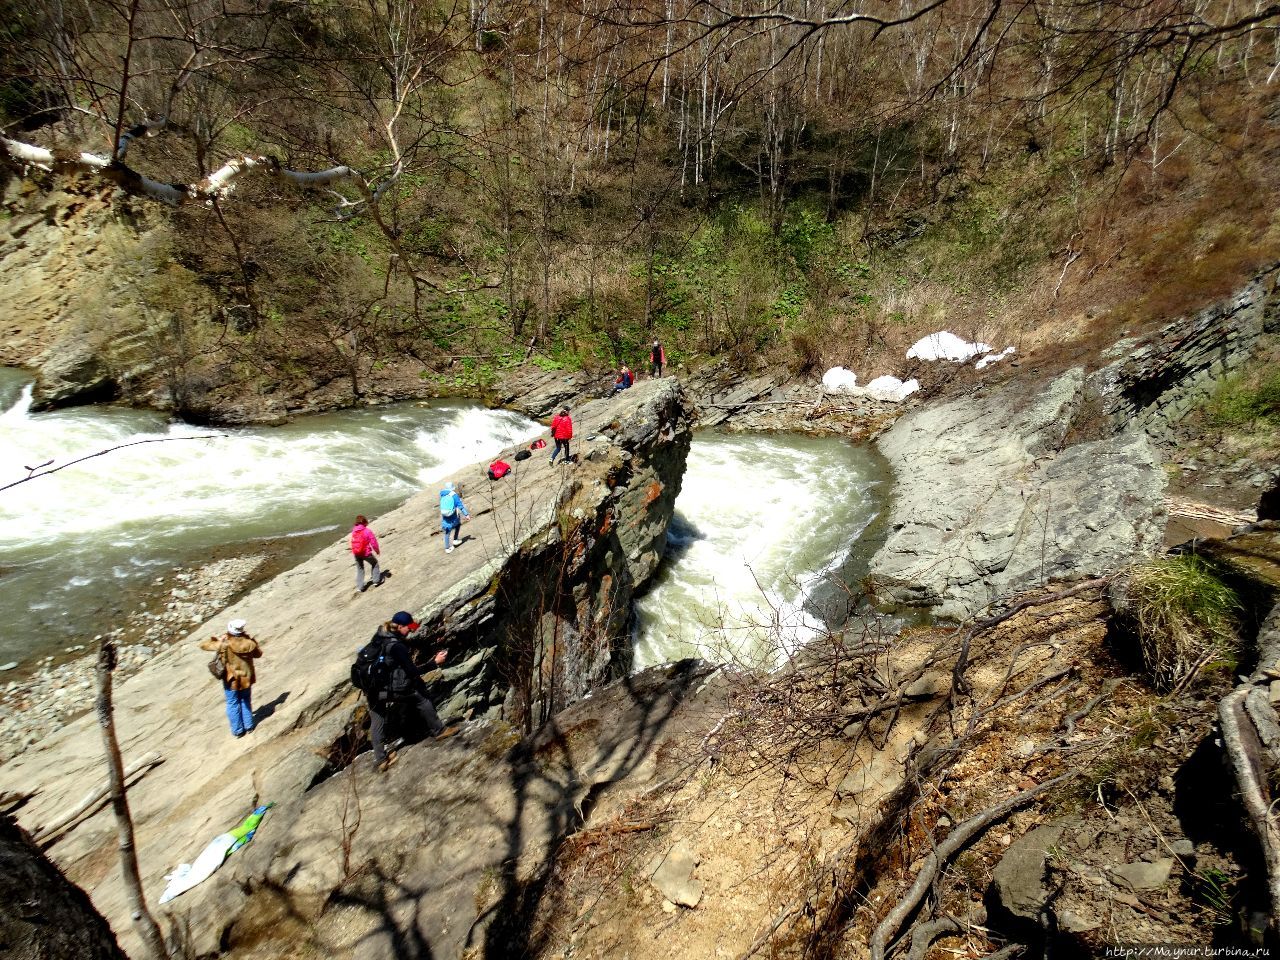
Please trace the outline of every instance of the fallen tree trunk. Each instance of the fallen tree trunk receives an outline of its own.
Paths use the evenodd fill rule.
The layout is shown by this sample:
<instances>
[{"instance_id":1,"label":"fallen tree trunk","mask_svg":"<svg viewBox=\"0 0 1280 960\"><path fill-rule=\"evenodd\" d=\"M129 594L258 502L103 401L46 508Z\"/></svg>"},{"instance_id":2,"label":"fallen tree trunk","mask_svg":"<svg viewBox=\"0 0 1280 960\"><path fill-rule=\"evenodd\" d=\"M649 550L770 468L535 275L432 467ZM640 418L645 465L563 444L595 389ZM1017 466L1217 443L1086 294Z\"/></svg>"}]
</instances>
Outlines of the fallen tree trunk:
<instances>
[{"instance_id":1,"label":"fallen tree trunk","mask_svg":"<svg viewBox=\"0 0 1280 960\"><path fill-rule=\"evenodd\" d=\"M37 843L44 843L69 829L101 809L107 804L111 788L110 779L88 794L74 807L57 816L47 825L42 825L32 833L32 839ZM159 753L152 753L131 765L124 771L123 778L126 787L133 785L152 768L164 762L164 758Z\"/></svg>"},{"instance_id":2,"label":"fallen tree trunk","mask_svg":"<svg viewBox=\"0 0 1280 960\"><path fill-rule=\"evenodd\" d=\"M1280 916L1280 831L1268 786L1270 769L1275 769L1280 760L1275 751L1274 737L1280 730L1275 714L1259 689L1247 684L1239 687L1222 699L1218 711L1223 742L1252 831L1258 839L1267 873L1267 885L1270 903L1269 929L1275 934ZM1259 717L1265 718L1269 712L1270 718L1260 720L1263 726L1270 724L1275 730L1258 730ZM1263 703L1249 702L1256 696Z\"/></svg>"}]
</instances>

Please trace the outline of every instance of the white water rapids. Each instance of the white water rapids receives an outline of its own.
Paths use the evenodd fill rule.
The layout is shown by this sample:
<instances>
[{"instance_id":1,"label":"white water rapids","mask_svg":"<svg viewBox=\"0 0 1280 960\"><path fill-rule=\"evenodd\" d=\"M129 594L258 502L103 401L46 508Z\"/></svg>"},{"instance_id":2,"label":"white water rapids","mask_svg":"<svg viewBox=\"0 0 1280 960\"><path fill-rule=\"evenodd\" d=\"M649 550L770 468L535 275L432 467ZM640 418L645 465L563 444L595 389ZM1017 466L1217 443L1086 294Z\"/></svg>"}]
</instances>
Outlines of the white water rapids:
<instances>
[{"instance_id":1,"label":"white water rapids","mask_svg":"<svg viewBox=\"0 0 1280 960\"><path fill-rule=\"evenodd\" d=\"M297 560L344 534L356 512L376 517L439 478L545 430L524 416L465 403L400 404L312 416L278 427L219 430L169 422L158 413L120 408L91 407L32 414L24 376L0 369L0 486L25 476L25 468L53 460L57 464L126 443L179 437L120 449L0 492L0 541L7 545L0 563L0 663L48 654L110 629L141 587L178 566L208 559L212 550L278 538L297 538Z\"/></svg>"},{"instance_id":2,"label":"white water rapids","mask_svg":"<svg viewBox=\"0 0 1280 960\"><path fill-rule=\"evenodd\" d=\"M140 439L184 438L125 447L0 492L0 537L6 546L0 564L0 664L50 655L111 629L156 578L219 554L252 553L266 541L289 540L296 561L344 534L356 512L376 517L442 477L546 429L517 414L456 402L394 405L310 416L280 427L220 430L170 423L158 413L105 406L31 414L26 376L0 368L0 486L22 477L26 466L66 461ZM858 549L858 539L878 510L883 470L867 450L839 441L799 437L700 433L695 437L663 567L654 586L639 602L636 667L689 655L767 659L771 651L801 642L821 626L813 615L824 578L841 579Z\"/></svg>"},{"instance_id":3,"label":"white water rapids","mask_svg":"<svg viewBox=\"0 0 1280 960\"><path fill-rule=\"evenodd\" d=\"M776 663L780 653L794 649L823 630L822 608L842 609L847 583L869 547L861 539L878 514L888 489L887 466L869 449L838 440L786 435L699 433L695 437L668 539L668 552L653 587L638 603L638 636L635 653L635 668L689 656L767 667Z\"/></svg>"}]
</instances>

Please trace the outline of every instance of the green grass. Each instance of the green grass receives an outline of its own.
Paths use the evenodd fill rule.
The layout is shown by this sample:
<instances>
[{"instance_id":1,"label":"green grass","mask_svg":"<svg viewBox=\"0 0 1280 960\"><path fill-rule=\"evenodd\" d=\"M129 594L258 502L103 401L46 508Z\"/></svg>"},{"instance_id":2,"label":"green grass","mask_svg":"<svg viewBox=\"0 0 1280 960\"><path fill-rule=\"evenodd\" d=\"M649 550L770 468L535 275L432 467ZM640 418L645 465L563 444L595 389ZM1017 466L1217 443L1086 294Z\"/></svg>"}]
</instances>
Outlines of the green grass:
<instances>
[{"instance_id":1,"label":"green grass","mask_svg":"<svg viewBox=\"0 0 1280 960\"><path fill-rule=\"evenodd\" d=\"M1234 376L1224 381L1206 404L1206 414L1213 425L1226 428L1245 429L1280 426L1280 370L1274 370L1253 383L1243 376Z\"/></svg>"},{"instance_id":2,"label":"green grass","mask_svg":"<svg viewBox=\"0 0 1280 960\"><path fill-rule=\"evenodd\" d=\"M1129 596L1131 611L1145 668L1157 689L1172 690L1190 680L1191 675L1214 663L1235 659L1237 647L1237 616L1240 605L1235 592L1220 580L1205 561L1193 555L1181 555L1156 559L1133 568L1129 580Z\"/></svg>"}]
</instances>

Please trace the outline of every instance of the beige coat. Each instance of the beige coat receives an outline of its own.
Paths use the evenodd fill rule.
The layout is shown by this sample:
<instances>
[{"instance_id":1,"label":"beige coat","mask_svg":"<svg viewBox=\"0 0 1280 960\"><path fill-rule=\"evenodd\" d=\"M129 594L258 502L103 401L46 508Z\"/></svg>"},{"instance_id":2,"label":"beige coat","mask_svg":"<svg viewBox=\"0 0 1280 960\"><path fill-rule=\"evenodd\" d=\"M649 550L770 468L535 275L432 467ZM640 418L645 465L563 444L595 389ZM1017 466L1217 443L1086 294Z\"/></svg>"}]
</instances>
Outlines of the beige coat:
<instances>
[{"instance_id":1,"label":"beige coat","mask_svg":"<svg viewBox=\"0 0 1280 960\"><path fill-rule=\"evenodd\" d=\"M231 690L244 690L252 686L256 679L253 660L262 656L262 651L257 641L247 634L238 636L227 633L219 637L213 637L200 643L201 649L219 652L226 664L227 674L224 684Z\"/></svg>"}]
</instances>

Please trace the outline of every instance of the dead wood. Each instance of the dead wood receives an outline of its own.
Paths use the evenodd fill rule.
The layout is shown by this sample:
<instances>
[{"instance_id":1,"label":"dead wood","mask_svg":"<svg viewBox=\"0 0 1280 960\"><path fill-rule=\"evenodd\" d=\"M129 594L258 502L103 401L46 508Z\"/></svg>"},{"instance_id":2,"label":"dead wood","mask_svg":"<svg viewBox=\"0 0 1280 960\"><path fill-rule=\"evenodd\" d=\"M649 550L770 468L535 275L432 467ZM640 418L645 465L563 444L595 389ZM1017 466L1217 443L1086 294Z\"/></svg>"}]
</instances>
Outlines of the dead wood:
<instances>
[{"instance_id":1,"label":"dead wood","mask_svg":"<svg viewBox=\"0 0 1280 960\"><path fill-rule=\"evenodd\" d=\"M107 805L112 784L109 779L89 793L74 807L57 816L46 826L42 825L32 832L32 839L38 843L44 843L56 837L94 814ZM159 753L152 753L130 765L124 772L123 779L126 787L133 785L152 768L164 762L164 758Z\"/></svg>"},{"instance_id":2,"label":"dead wood","mask_svg":"<svg viewBox=\"0 0 1280 960\"><path fill-rule=\"evenodd\" d=\"M1242 685L1223 698L1218 711L1223 743L1252 829L1260 844L1267 873L1267 885L1271 905L1269 926L1274 932L1280 920L1280 833L1268 787L1267 767L1275 767L1277 757L1264 745L1264 736L1257 728L1246 704L1255 687Z\"/></svg>"},{"instance_id":3,"label":"dead wood","mask_svg":"<svg viewBox=\"0 0 1280 960\"><path fill-rule=\"evenodd\" d=\"M869 944L872 960L884 960L889 942L897 933L907 918L917 907L932 884L941 866L992 823L1033 800L1038 796L1076 776L1076 772L1072 771L1014 795L978 813L955 828L927 857L916 880L901 900L877 927Z\"/></svg>"}]
</instances>

